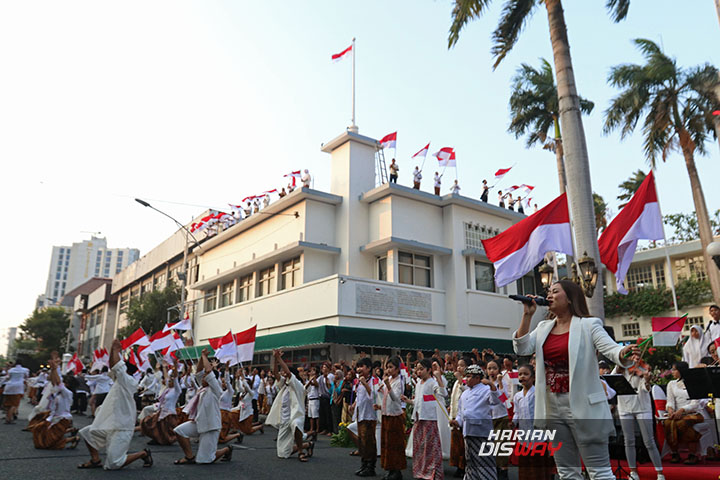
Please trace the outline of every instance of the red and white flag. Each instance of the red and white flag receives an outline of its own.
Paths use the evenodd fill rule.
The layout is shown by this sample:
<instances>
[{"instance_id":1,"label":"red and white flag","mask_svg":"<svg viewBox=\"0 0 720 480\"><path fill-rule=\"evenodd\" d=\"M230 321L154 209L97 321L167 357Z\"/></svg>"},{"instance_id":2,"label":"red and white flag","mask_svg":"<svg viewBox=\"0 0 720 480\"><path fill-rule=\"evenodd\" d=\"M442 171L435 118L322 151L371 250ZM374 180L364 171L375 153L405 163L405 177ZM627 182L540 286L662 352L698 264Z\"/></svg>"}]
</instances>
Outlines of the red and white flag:
<instances>
[{"instance_id":1,"label":"red and white flag","mask_svg":"<svg viewBox=\"0 0 720 480\"><path fill-rule=\"evenodd\" d=\"M134 365L138 368L138 372L135 373L140 375L140 372L146 372L148 368L152 368L147 358L143 358L142 355L137 355L131 349L128 361Z\"/></svg>"},{"instance_id":2,"label":"red and white flag","mask_svg":"<svg viewBox=\"0 0 720 480\"><path fill-rule=\"evenodd\" d=\"M162 332L164 333L170 330L177 330L184 331L192 329L191 322L188 316L183 320L178 322L166 324Z\"/></svg>"},{"instance_id":3,"label":"red and white flag","mask_svg":"<svg viewBox=\"0 0 720 480\"><path fill-rule=\"evenodd\" d=\"M142 328L140 327L129 336L125 339L121 341L121 345L123 350L135 345L145 346L150 345L150 341Z\"/></svg>"},{"instance_id":4,"label":"red and white flag","mask_svg":"<svg viewBox=\"0 0 720 480\"><path fill-rule=\"evenodd\" d=\"M332 55L331 60L334 62L338 62L343 59L350 56L352 52L352 45L342 51L342 52Z\"/></svg>"},{"instance_id":5,"label":"red and white flag","mask_svg":"<svg viewBox=\"0 0 720 480\"><path fill-rule=\"evenodd\" d=\"M530 209L531 205L532 198L528 196L526 199L526 205L528 209L529 207Z\"/></svg>"},{"instance_id":6,"label":"red and white flag","mask_svg":"<svg viewBox=\"0 0 720 480\"><path fill-rule=\"evenodd\" d=\"M149 361L149 356L152 351L149 345L145 345L147 346L139 346L137 350L137 354L142 361L144 363Z\"/></svg>"},{"instance_id":7,"label":"red and white flag","mask_svg":"<svg viewBox=\"0 0 720 480\"><path fill-rule=\"evenodd\" d=\"M535 187L530 185L525 184L521 184L519 187L520 189L524 189L527 194L529 194L533 191Z\"/></svg>"},{"instance_id":8,"label":"red and white flag","mask_svg":"<svg viewBox=\"0 0 720 480\"><path fill-rule=\"evenodd\" d=\"M290 173L283 176L286 177L291 177L292 179L292 185L295 186L296 186L296 179L302 178L301 177L301 170L296 170L298 171L293 171Z\"/></svg>"},{"instance_id":9,"label":"red and white flag","mask_svg":"<svg viewBox=\"0 0 720 480\"><path fill-rule=\"evenodd\" d=\"M237 352L237 358L239 362L252 362L253 358L257 326L254 326L249 329L234 335Z\"/></svg>"},{"instance_id":10,"label":"red and white flag","mask_svg":"<svg viewBox=\"0 0 720 480\"><path fill-rule=\"evenodd\" d=\"M657 347L660 346L675 346L680 338L687 317L652 317L651 324L652 322L653 340L653 345Z\"/></svg>"},{"instance_id":11,"label":"red and white flag","mask_svg":"<svg viewBox=\"0 0 720 480\"><path fill-rule=\"evenodd\" d=\"M82 372L85 367L78 357L76 352L72 357L66 366L66 372L73 371L77 374Z\"/></svg>"},{"instance_id":12,"label":"red and white flag","mask_svg":"<svg viewBox=\"0 0 720 480\"><path fill-rule=\"evenodd\" d=\"M156 351L161 350L173 344L177 335L172 329L167 331L161 331L157 332L150 337L150 351Z\"/></svg>"},{"instance_id":13,"label":"red and white flag","mask_svg":"<svg viewBox=\"0 0 720 480\"><path fill-rule=\"evenodd\" d=\"M383 137L379 142L382 148L396 148L397 134L397 132L393 132Z\"/></svg>"},{"instance_id":14,"label":"red and white flag","mask_svg":"<svg viewBox=\"0 0 720 480\"><path fill-rule=\"evenodd\" d=\"M429 147L430 143L428 143L428 144L416 153L410 158L415 159L420 159L425 160L427 154L429 150Z\"/></svg>"},{"instance_id":15,"label":"red and white flag","mask_svg":"<svg viewBox=\"0 0 720 480\"><path fill-rule=\"evenodd\" d=\"M456 161L455 152L453 148L449 147L443 147L437 152L432 154L438 159L439 164L437 165L444 167L456 167Z\"/></svg>"},{"instance_id":16,"label":"red and white flag","mask_svg":"<svg viewBox=\"0 0 720 480\"><path fill-rule=\"evenodd\" d=\"M163 358L167 363L172 365L177 358L176 354L174 353L177 349L178 348L173 348L173 346L169 346L161 351Z\"/></svg>"},{"instance_id":17,"label":"red and white flag","mask_svg":"<svg viewBox=\"0 0 720 480\"><path fill-rule=\"evenodd\" d=\"M109 354L105 348L104 348L93 351L93 362L90 370L101 370L105 366L109 366Z\"/></svg>"},{"instance_id":18,"label":"red and white flag","mask_svg":"<svg viewBox=\"0 0 720 480\"><path fill-rule=\"evenodd\" d=\"M651 170L632 198L610 223L605 229L598 241L599 250L602 263L611 271L615 273L617 289L622 294L628 293L623 284L635 252L638 240L659 240L664 238L662 218L660 212L655 186L653 174Z\"/></svg>"},{"instance_id":19,"label":"red and white flag","mask_svg":"<svg viewBox=\"0 0 720 480\"><path fill-rule=\"evenodd\" d=\"M238 363L237 356L237 349L231 330L225 336L209 339L209 343L215 352L214 354L215 358L222 363L230 362L231 366Z\"/></svg>"},{"instance_id":20,"label":"red and white flag","mask_svg":"<svg viewBox=\"0 0 720 480\"><path fill-rule=\"evenodd\" d=\"M495 172L495 180L498 181L504 177L512 168L511 166L510 168L504 169L500 169Z\"/></svg>"},{"instance_id":21,"label":"red and white flag","mask_svg":"<svg viewBox=\"0 0 720 480\"><path fill-rule=\"evenodd\" d=\"M498 235L482 241L487 257L493 264L495 268L495 283L499 288L523 276L540 263L547 252L558 252L571 255L573 253L568 208L566 194L562 194L542 209L517 223Z\"/></svg>"}]
</instances>

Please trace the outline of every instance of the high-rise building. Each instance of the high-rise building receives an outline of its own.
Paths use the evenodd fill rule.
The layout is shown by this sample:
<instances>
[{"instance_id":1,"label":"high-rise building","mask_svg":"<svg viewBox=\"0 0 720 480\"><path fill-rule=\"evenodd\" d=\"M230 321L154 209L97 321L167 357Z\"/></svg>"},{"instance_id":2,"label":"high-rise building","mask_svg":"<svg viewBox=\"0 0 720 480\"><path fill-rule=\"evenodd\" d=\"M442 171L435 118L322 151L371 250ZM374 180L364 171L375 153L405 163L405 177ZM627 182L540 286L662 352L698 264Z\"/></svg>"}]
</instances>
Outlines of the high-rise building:
<instances>
[{"instance_id":1,"label":"high-rise building","mask_svg":"<svg viewBox=\"0 0 720 480\"><path fill-rule=\"evenodd\" d=\"M132 248L108 248L106 239L93 236L90 240L74 243L70 246L53 246L48 278L45 292L38 297L36 307L41 308L58 303L65 293L95 277L110 278L139 258L139 250Z\"/></svg>"}]
</instances>

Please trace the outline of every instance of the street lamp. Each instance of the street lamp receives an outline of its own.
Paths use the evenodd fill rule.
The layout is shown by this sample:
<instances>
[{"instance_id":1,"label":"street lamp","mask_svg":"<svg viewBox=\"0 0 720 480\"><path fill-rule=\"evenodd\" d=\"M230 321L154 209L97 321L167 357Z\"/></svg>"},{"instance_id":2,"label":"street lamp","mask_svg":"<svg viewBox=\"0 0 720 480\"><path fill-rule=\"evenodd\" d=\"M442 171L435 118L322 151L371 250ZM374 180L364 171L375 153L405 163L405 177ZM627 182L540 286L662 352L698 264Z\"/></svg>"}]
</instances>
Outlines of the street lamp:
<instances>
[{"instance_id":1,"label":"street lamp","mask_svg":"<svg viewBox=\"0 0 720 480\"><path fill-rule=\"evenodd\" d=\"M546 262L538 269L540 276L541 282L545 290L549 288L553 280L554 273L554 269Z\"/></svg>"},{"instance_id":2,"label":"street lamp","mask_svg":"<svg viewBox=\"0 0 720 480\"><path fill-rule=\"evenodd\" d=\"M708 257L709 255L715 263L720 270L720 242L716 242L714 241L709 244L707 248Z\"/></svg>"},{"instance_id":3,"label":"street lamp","mask_svg":"<svg viewBox=\"0 0 720 480\"><path fill-rule=\"evenodd\" d=\"M593 296L594 290L597 283L598 274L598 270L596 266L595 261L592 257L588 256L587 252L584 252L582 257L577 261L580 268L579 284L583 289L585 295L589 298Z\"/></svg>"}]
</instances>

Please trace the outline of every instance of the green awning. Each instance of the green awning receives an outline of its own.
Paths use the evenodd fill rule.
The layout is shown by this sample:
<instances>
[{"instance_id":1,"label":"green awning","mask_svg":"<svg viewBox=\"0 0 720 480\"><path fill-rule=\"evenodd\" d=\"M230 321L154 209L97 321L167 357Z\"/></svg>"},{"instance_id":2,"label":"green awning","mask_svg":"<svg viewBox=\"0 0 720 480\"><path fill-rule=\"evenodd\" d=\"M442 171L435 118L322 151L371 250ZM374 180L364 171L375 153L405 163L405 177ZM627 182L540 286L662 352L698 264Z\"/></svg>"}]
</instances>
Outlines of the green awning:
<instances>
[{"instance_id":1,"label":"green awning","mask_svg":"<svg viewBox=\"0 0 720 480\"><path fill-rule=\"evenodd\" d=\"M461 351L468 352L475 348L482 349L489 348L498 353L513 353L511 340L420 333L414 332L331 326L320 326L289 332L260 336L256 338L255 351L259 352L324 344L337 344L367 347L394 348L406 350L416 350L431 351L437 348L442 351ZM178 357L182 359L194 359L199 357L203 348L208 348L212 355L213 349L208 345L183 348L178 353Z\"/></svg>"}]
</instances>

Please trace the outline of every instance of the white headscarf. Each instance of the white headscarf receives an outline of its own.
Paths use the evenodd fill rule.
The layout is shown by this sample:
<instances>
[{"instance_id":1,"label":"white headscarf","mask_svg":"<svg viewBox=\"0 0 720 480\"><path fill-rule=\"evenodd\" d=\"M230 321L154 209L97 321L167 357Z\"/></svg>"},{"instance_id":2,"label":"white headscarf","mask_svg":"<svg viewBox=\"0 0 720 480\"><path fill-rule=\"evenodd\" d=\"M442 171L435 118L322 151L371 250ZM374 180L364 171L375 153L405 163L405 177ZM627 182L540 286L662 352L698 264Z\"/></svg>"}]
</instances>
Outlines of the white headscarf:
<instances>
[{"instance_id":1,"label":"white headscarf","mask_svg":"<svg viewBox=\"0 0 720 480\"><path fill-rule=\"evenodd\" d=\"M691 334L683 348L683 361L687 362L690 368L696 367L700 362L701 358L707 355L705 349L703 349L704 342L703 341L703 333L702 328L698 325L693 325L691 328ZM699 334L699 338L693 338L692 334L692 330L696 330Z\"/></svg>"}]
</instances>

